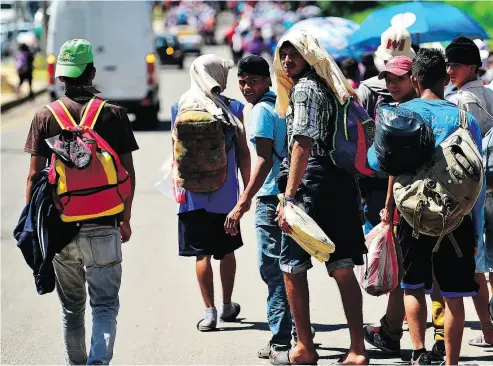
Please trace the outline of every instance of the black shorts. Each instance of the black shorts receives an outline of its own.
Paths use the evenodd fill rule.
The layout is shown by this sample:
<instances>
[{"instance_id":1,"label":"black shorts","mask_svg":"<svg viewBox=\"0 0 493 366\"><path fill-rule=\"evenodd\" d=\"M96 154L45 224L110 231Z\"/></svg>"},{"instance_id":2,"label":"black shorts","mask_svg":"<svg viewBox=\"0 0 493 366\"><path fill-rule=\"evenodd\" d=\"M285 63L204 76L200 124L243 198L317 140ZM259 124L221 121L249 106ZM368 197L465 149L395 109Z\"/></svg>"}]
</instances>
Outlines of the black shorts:
<instances>
[{"instance_id":1,"label":"black shorts","mask_svg":"<svg viewBox=\"0 0 493 366\"><path fill-rule=\"evenodd\" d=\"M475 240L475 232L471 217L467 215L453 234L464 257L458 256L449 238L445 236L437 252L432 253L438 238L420 234L418 240L412 237L413 228L405 220L401 218L398 231L398 236L402 251L404 272L401 285L405 289L415 289L424 288L426 292L431 292L433 285L432 275L434 274L440 287L441 294L445 297L467 297L476 295L479 287L474 279L476 266L474 256Z\"/></svg>"},{"instance_id":2,"label":"black shorts","mask_svg":"<svg viewBox=\"0 0 493 366\"><path fill-rule=\"evenodd\" d=\"M235 251L243 245L240 231L235 237L227 234L224 229L224 224L227 214L210 213L203 209L178 214L179 248L179 256L212 256L216 259L223 259L225 255Z\"/></svg>"},{"instance_id":3,"label":"black shorts","mask_svg":"<svg viewBox=\"0 0 493 366\"><path fill-rule=\"evenodd\" d=\"M31 73L26 73L22 74L19 74L19 85L22 85L26 80L30 85L32 82L33 78L33 74Z\"/></svg>"},{"instance_id":4,"label":"black shorts","mask_svg":"<svg viewBox=\"0 0 493 366\"><path fill-rule=\"evenodd\" d=\"M335 252L330 255L329 260L326 264L329 275L334 269L352 268L356 265L363 265L363 256L367 251L362 227L363 223L360 214L360 204L359 189L354 178L342 170L323 160L311 158L296 195L297 204L313 219L336 246ZM304 272L312 267L310 255L292 239L283 234L280 263L282 271L294 274ZM285 188L280 183L280 189Z\"/></svg>"}]
</instances>

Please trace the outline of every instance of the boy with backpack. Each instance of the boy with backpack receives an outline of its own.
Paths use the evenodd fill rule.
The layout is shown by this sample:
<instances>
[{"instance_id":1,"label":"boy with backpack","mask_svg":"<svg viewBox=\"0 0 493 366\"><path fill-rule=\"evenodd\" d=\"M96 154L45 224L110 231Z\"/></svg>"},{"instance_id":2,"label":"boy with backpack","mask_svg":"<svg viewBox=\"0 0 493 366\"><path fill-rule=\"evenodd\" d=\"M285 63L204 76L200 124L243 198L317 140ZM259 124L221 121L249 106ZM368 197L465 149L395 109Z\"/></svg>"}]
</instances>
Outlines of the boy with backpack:
<instances>
[{"instance_id":1,"label":"boy with backpack","mask_svg":"<svg viewBox=\"0 0 493 366\"><path fill-rule=\"evenodd\" d=\"M365 225L365 235L380 222L380 211L384 206L387 189L388 178L371 177L359 180L363 196L366 200L365 211L366 220ZM381 36L381 44L375 53L375 58L381 61L382 65L386 63L392 58L398 56L405 56L412 60L415 56L415 52L412 46L411 37L409 33L406 29L398 27L389 27ZM361 82L358 88L358 94L362 105L371 117L376 121L376 112L379 104L384 103L390 103L395 101L392 97L386 85L385 80L381 79L377 76L376 76Z\"/></svg>"},{"instance_id":2,"label":"boy with backpack","mask_svg":"<svg viewBox=\"0 0 493 366\"><path fill-rule=\"evenodd\" d=\"M418 218L412 227L404 217L410 215L404 210L414 197L408 196L409 201L399 195L406 187L406 180L417 179L421 175L399 177L393 188L397 206L403 217L400 222L398 235L400 243L405 249L403 253L405 271L401 284L405 292L404 302L413 346L412 364L432 364L425 347L426 313L425 289L430 291L435 275L445 302L444 328L445 332L446 365L458 365L465 318L463 298L476 295L479 288L474 279L475 266L474 253L483 231L483 222L482 211L484 204L484 188L482 191L482 172L478 170L481 165L479 160L472 170L477 174L477 179L463 176L467 183L474 181L474 189L479 195L468 199L464 196L453 198L462 201L456 202L450 197L436 203L448 207L443 224L426 220L428 214L429 206L412 206L425 210L422 217L415 212ZM398 107L408 114L417 115L433 132L436 147L449 141L448 137L466 128L472 137L474 144L481 147L481 138L479 125L472 115L463 113L453 104L444 100L444 88L448 81L444 56L439 49L421 49L413 61L412 72L413 85L420 97L402 104ZM459 217L448 217L466 206L472 208L471 214ZM447 227L453 220L458 220L458 226L451 231L451 235L442 236L452 228ZM425 235L420 231L424 228L434 233L441 232L440 237ZM426 184L430 193L439 183L426 180ZM447 168L440 169L436 174L453 174ZM449 179L448 184L457 184L461 189L462 179L455 182ZM423 202L421 197L415 196L416 200ZM478 148L472 146L473 151ZM464 140L459 139L457 144Z\"/></svg>"},{"instance_id":3,"label":"boy with backpack","mask_svg":"<svg viewBox=\"0 0 493 366\"><path fill-rule=\"evenodd\" d=\"M112 358L116 334L116 319L119 309L119 294L122 272L121 243L127 242L132 235L130 223L135 179L132 152L138 149L127 115L122 108L96 97L94 93L100 93L91 84L97 73L93 63L92 45L87 41L80 38L64 42L57 59L56 75L65 85L66 95L38 111L33 119L24 150L31 154L31 158L26 190L26 202L30 201L32 188L50 160L50 183L55 186L55 203L60 209L61 218L65 225L75 226L79 228L78 234L53 260L56 277L56 287L62 307L63 334L65 346L65 356L67 364L109 364ZM90 303L93 310L93 322L90 353L86 353L84 316L87 293L86 280L89 288ZM81 191L89 193L84 195L77 195Z\"/></svg>"},{"instance_id":4,"label":"boy with backpack","mask_svg":"<svg viewBox=\"0 0 493 366\"><path fill-rule=\"evenodd\" d=\"M404 303L403 298L404 292L399 286L389 293L388 303L386 313L380 320L380 325L368 325L364 327L365 336L365 340L372 345L389 354L400 353L400 343L403 333L402 325L405 315ZM397 105L408 101L416 97L416 93L412 84L411 78L412 66L412 59L406 56L396 56L387 61L385 69L378 76L378 80L383 80L392 100L391 105ZM393 222L394 218L395 205L392 189L396 177L389 176L387 194L383 213L382 222L389 224ZM368 158L370 162L376 162L375 149L373 146L368 153Z\"/></svg>"},{"instance_id":5,"label":"boy with backpack","mask_svg":"<svg viewBox=\"0 0 493 366\"><path fill-rule=\"evenodd\" d=\"M400 342L403 332L403 323L405 312L403 298L404 292L399 286L390 293L386 313L380 320L380 325L365 325L365 340L369 343L387 353L391 354L400 353ZM395 106L404 103L417 97L411 78L412 66L412 60L405 56L397 56L387 61L385 70L380 73L379 78L384 79L387 87L395 102L388 105ZM369 149L368 157L373 168L378 169L377 156L384 161L387 168L391 170L400 169L404 166L414 164L419 153L391 151L390 144L382 144L380 133L387 133L387 138L392 138L392 121L377 121L376 143L380 144L378 153L376 153L375 144ZM434 285L431 297L433 302L432 309L432 318L435 331L435 343L430 353L431 360L442 361L445 354L443 319L444 306L443 299L440 293L438 284L434 280ZM395 203L392 189L395 182L396 176L389 176L387 195L382 217L382 222L389 224L394 220ZM406 251L397 240L396 244L402 251ZM402 140L392 146L402 145Z\"/></svg>"},{"instance_id":6,"label":"boy with backpack","mask_svg":"<svg viewBox=\"0 0 493 366\"><path fill-rule=\"evenodd\" d=\"M240 170L244 186L249 186L251 163L243 122L243 104L239 101L227 98L221 94L226 88L228 74L234 63L214 55L210 54L197 57L190 67L191 87L182 95L178 104L172 107L173 178L177 192L178 214L179 256L196 257L196 274L205 307L205 317L197 323L197 330L204 332L216 330L218 319L226 322L235 320L240 312L240 304L231 301L236 273L235 251L243 245L241 234L238 229L237 235L228 235L224 226L228 214L238 202L239 186L238 170ZM218 313L214 299L213 272L211 262L212 258L220 261L220 270L223 298L223 304Z\"/></svg>"},{"instance_id":7,"label":"boy with backpack","mask_svg":"<svg viewBox=\"0 0 493 366\"><path fill-rule=\"evenodd\" d=\"M478 77L478 71L481 66L480 52L476 44L471 40L465 37L458 37L446 49L447 71L453 84L458 88L458 92L450 97L450 101L472 114L478 120L483 138L493 126L493 91L485 87ZM493 193L487 193L485 207L485 241L478 243L478 252L476 256L476 281L480 286L479 294L473 298L475 307L482 327L482 334L469 341L469 345L481 347L493 346L493 325L488 312L489 293L485 273L489 273L489 284L493 287L493 237Z\"/></svg>"},{"instance_id":8,"label":"boy with backpack","mask_svg":"<svg viewBox=\"0 0 493 366\"><path fill-rule=\"evenodd\" d=\"M253 105L249 132L251 141L254 146L258 156L256 165L252 172L250 181L233 210L229 214L225 224L226 231L232 235L236 235L240 220L244 213L248 211L252 200L256 195L255 228L257 239L257 248L260 274L262 279L268 286L267 311L267 319L272 335L271 339L266 346L259 350L258 357L268 359L271 353L290 349L292 322L291 313L286 295L283 275L279 265L282 232L275 221L279 190L276 178L279 172L282 159L286 154L286 122L275 113L274 108L276 100L276 94L270 90L271 82L269 65L266 60L259 56L251 55L240 60L238 64L239 87L246 100Z\"/></svg>"}]
</instances>

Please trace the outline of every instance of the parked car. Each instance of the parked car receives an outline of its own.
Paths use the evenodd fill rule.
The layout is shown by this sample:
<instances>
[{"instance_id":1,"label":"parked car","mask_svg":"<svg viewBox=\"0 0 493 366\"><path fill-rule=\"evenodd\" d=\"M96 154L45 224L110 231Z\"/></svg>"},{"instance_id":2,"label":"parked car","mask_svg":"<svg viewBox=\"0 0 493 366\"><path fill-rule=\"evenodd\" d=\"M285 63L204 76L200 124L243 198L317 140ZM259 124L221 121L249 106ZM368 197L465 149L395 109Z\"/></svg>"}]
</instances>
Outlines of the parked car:
<instances>
[{"instance_id":1,"label":"parked car","mask_svg":"<svg viewBox=\"0 0 493 366\"><path fill-rule=\"evenodd\" d=\"M117 103L127 109L128 113L135 115L137 124L147 129L158 128L159 98L159 77L157 73L154 34L152 27L152 2L134 1L70 1L56 0L52 2L48 29L47 56L49 79L49 92L52 99L57 99L64 94L63 85L54 78L57 54L61 46L66 40L76 38L85 38L93 44L94 62L97 69L94 86L102 92L101 97Z\"/></svg>"},{"instance_id":2,"label":"parked car","mask_svg":"<svg viewBox=\"0 0 493 366\"><path fill-rule=\"evenodd\" d=\"M184 26L176 26L173 33L176 35L180 43L182 52L187 53L195 53L201 56L202 52L203 39L200 33L194 28L186 25Z\"/></svg>"},{"instance_id":3,"label":"parked car","mask_svg":"<svg viewBox=\"0 0 493 366\"><path fill-rule=\"evenodd\" d=\"M177 37L168 33L164 33L162 34L158 34L155 39L156 45L156 51L162 65L178 65L179 69L183 69L184 65L184 54L181 49L181 45Z\"/></svg>"}]
</instances>

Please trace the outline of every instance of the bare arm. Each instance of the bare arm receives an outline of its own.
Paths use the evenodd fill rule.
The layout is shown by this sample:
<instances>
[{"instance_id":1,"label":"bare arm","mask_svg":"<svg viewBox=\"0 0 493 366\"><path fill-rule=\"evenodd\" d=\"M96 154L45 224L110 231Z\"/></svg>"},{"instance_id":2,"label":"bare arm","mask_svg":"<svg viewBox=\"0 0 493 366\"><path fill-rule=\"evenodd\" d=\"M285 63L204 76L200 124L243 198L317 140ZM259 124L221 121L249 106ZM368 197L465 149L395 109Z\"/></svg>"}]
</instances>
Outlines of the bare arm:
<instances>
[{"instance_id":1,"label":"bare arm","mask_svg":"<svg viewBox=\"0 0 493 366\"><path fill-rule=\"evenodd\" d=\"M129 196L125 201L125 207L123 215L123 221L130 221L131 215L132 206L134 195L136 184L135 171L133 161L132 153L126 153L119 156L122 165L127 171L130 177L131 181L131 192Z\"/></svg>"},{"instance_id":2,"label":"bare arm","mask_svg":"<svg viewBox=\"0 0 493 366\"><path fill-rule=\"evenodd\" d=\"M249 209L251 205L251 201L257 192L260 190L273 166L273 160L272 156L273 152L273 140L266 138L256 138L256 148L258 159L250 180L239 200L237 204L229 214L224 225L225 231L231 235L235 235L239 232L237 228L241 218Z\"/></svg>"},{"instance_id":3,"label":"bare arm","mask_svg":"<svg viewBox=\"0 0 493 366\"><path fill-rule=\"evenodd\" d=\"M46 166L47 158L42 156L35 155L31 155L29 171L27 179L26 188L26 204L30 202L31 196L31 191L33 186L39 178L39 174Z\"/></svg>"},{"instance_id":4,"label":"bare arm","mask_svg":"<svg viewBox=\"0 0 493 366\"><path fill-rule=\"evenodd\" d=\"M251 201L260 189L264 183L273 166L273 140L266 138L256 138L256 149L258 157L257 162L254 168L251 178L240 199L240 200Z\"/></svg>"},{"instance_id":5,"label":"bare arm","mask_svg":"<svg viewBox=\"0 0 493 366\"><path fill-rule=\"evenodd\" d=\"M131 216L132 206L136 184L135 170L134 167L132 153L126 153L119 156L122 166L126 169L130 177L131 183L131 192L129 196L124 203L124 209L122 222L120 223L121 239L123 243L129 241L132 234L130 223Z\"/></svg>"},{"instance_id":6,"label":"bare arm","mask_svg":"<svg viewBox=\"0 0 493 366\"><path fill-rule=\"evenodd\" d=\"M395 207L395 202L393 194L393 186L395 182L396 178L396 177L393 176L389 176L388 185L388 187L386 199L383 216L383 220L382 221L387 224L389 224L393 223L393 219Z\"/></svg>"},{"instance_id":7,"label":"bare arm","mask_svg":"<svg viewBox=\"0 0 493 366\"><path fill-rule=\"evenodd\" d=\"M294 145L292 150L289 175L286 190L284 195L285 197L294 198L297 190L300 184L307 167L311 148L311 138L303 136L296 136ZM285 218L284 207L281 203L278 207L278 216L277 218L279 226L282 231L289 233L291 229Z\"/></svg>"},{"instance_id":8,"label":"bare arm","mask_svg":"<svg viewBox=\"0 0 493 366\"><path fill-rule=\"evenodd\" d=\"M308 137L302 136L298 136L294 138L295 142L292 150L290 168L287 185L285 193L285 196L288 197L294 198L297 190L300 184L307 167L310 154L312 140Z\"/></svg>"}]
</instances>

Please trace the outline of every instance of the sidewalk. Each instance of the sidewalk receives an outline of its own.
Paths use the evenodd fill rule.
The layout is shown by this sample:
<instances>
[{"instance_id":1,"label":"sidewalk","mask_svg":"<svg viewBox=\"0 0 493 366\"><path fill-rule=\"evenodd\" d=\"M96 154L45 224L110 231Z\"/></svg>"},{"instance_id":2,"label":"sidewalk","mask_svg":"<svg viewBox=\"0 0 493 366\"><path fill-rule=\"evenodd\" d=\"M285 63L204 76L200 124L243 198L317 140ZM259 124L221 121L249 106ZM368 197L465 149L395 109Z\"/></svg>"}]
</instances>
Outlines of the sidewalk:
<instances>
[{"instance_id":1,"label":"sidewalk","mask_svg":"<svg viewBox=\"0 0 493 366\"><path fill-rule=\"evenodd\" d=\"M18 84L19 80L17 73L13 64L9 63L2 63L1 68L1 91L0 96L1 112L2 112L21 104L29 100L28 93L29 95L29 87L26 81L23 85L18 95L16 92L16 88ZM33 77L33 91L35 96L42 94L47 90L48 81L47 72L44 70L35 70Z\"/></svg>"}]
</instances>

